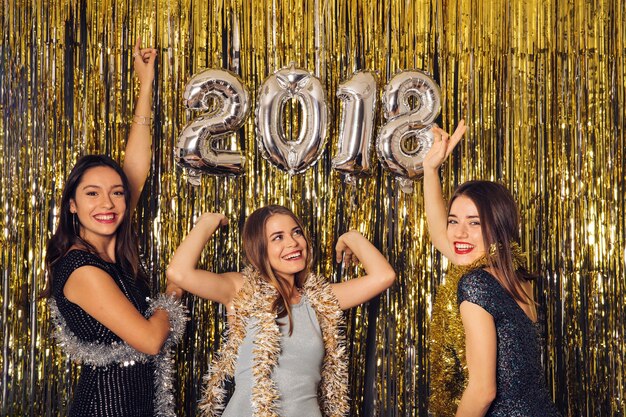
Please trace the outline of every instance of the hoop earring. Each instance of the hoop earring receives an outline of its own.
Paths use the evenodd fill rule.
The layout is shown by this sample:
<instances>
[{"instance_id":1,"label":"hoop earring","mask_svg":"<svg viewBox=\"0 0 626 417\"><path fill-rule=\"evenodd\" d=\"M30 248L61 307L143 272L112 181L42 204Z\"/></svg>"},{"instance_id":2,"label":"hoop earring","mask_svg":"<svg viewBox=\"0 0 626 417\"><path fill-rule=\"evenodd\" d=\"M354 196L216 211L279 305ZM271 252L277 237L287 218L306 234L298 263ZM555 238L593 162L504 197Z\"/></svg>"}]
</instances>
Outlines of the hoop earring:
<instances>
[{"instance_id":1,"label":"hoop earring","mask_svg":"<svg viewBox=\"0 0 626 417\"><path fill-rule=\"evenodd\" d=\"M76 213L72 213L72 223L74 234L77 236L79 236L80 226L80 224Z\"/></svg>"}]
</instances>

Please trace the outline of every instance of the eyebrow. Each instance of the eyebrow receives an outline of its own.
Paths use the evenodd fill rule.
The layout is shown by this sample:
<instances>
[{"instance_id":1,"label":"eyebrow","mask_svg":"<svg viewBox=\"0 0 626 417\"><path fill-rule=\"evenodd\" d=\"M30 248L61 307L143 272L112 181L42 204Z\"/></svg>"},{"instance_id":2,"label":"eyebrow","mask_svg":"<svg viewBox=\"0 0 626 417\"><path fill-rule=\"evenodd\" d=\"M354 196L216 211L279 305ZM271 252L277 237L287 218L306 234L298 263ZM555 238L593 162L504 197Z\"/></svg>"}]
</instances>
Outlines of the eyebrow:
<instances>
[{"instance_id":1,"label":"eyebrow","mask_svg":"<svg viewBox=\"0 0 626 417\"><path fill-rule=\"evenodd\" d=\"M269 235L271 236L268 237L273 237L275 235L285 233L281 230L279 231L277 231ZM292 232L298 229L302 229L299 226L295 226L295 227L291 229Z\"/></svg>"},{"instance_id":2,"label":"eyebrow","mask_svg":"<svg viewBox=\"0 0 626 417\"><path fill-rule=\"evenodd\" d=\"M88 184L80 188L83 190L91 187L101 189L99 188L104 188L98 185L92 184ZM120 187L123 188L123 184L117 184L115 185L114 185L110 188L116 188Z\"/></svg>"},{"instance_id":3,"label":"eyebrow","mask_svg":"<svg viewBox=\"0 0 626 417\"><path fill-rule=\"evenodd\" d=\"M466 216L466 218L479 218L479 215L469 215L471 216ZM458 216L454 214L449 214L448 217L453 217L457 218Z\"/></svg>"}]
</instances>

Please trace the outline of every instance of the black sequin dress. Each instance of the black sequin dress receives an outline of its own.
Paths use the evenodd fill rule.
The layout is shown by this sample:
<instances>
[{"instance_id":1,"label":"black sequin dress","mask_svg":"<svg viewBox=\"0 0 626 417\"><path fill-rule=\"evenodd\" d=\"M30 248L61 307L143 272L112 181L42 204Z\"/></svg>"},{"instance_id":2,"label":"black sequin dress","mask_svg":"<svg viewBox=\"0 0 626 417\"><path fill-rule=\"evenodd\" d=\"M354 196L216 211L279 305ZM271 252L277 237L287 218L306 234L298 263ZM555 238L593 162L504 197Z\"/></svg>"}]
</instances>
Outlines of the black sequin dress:
<instances>
[{"instance_id":1,"label":"black sequin dress","mask_svg":"<svg viewBox=\"0 0 626 417\"><path fill-rule=\"evenodd\" d=\"M496 397L485 416L512 417L537 417L560 416L548 392L541 363L537 324L533 323L518 304L491 274L479 268L461 277L458 288L458 304L467 301L482 307L494 318L497 336L497 359L496 376L497 388Z\"/></svg>"},{"instance_id":2,"label":"black sequin dress","mask_svg":"<svg viewBox=\"0 0 626 417\"><path fill-rule=\"evenodd\" d=\"M151 361L146 363L118 364L103 367L97 366L83 365L70 408L69 417L146 417L154 415L154 366ZM53 271L54 275L52 293L58 308L70 331L81 341L106 344L122 343L121 339L75 304L66 299L63 293L63 289L68 278L75 270L83 266L92 266L103 270L111 276L124 294L140 313L144 314L148 308L147 298L149 294L147 286L135 281L132 276L121 269L119 265L105 262L97 256L82 250L72 250L55 264Z\"/></svg>"}]
</instances>

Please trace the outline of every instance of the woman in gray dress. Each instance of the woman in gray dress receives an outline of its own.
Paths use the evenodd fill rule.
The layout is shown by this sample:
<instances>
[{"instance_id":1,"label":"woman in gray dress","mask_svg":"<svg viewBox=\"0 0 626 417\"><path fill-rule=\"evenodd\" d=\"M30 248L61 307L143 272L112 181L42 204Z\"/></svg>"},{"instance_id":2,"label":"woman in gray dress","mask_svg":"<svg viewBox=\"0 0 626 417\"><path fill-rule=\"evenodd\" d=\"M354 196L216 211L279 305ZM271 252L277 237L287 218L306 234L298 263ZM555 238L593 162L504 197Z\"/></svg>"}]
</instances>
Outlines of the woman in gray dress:
<instances>
[{"instance_id":1,"label":"woman in gray dress","mask_svg":"<svg viewBox=\"0 0 626 417\"><path fill-rule=\"evenodd\" d=\"M366 272L365 276L332 285L323 278L310 273L312 249L301 221L287 208L273 205L258 209L249 216L244 226L242 241L248 265L243 271L218 274L196 268L203 247L218 228L228 222L222 214L210 213L204 214L176 251L167 270L168 280L197 296L221 303L227 308L228 329L227 340L208 372L201 408L206 415L218 415L223 408L223 416L309 416L345 416L349 409L347 398L347 358L341 330L342 311L364 303L389 287L395 281L395 272L382 254L358 232L350 231L339 237L336 246L337 262L360 261ZM233 376L236 391L224 409L224 381Z\"/></svg>"}]
</instances>

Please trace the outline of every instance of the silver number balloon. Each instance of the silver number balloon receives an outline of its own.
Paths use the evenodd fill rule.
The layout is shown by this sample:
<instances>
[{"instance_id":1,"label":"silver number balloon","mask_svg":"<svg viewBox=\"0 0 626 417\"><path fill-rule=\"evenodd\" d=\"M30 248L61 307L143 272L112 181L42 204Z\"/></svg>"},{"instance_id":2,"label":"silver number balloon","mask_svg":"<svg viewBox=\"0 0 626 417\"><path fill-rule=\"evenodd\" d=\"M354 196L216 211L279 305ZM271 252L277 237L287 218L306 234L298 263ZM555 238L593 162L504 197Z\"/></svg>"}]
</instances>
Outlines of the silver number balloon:
<instances>
[{"instance_id":1,"label":"silver number balloon","mask_svg":"<svg viewBox=\"0 0 626 417\"><path fill-rule=\"evenodd\" d=\"M263 157L269 161L278 168L291 174L295 174L303 172L313 165L323 153L327 130L327 105L323 88L321 82L306 70L295 68L292 62L291 67L281 69L267 78L262 85L259 91L256 112L257 143ZM302 121L298 139L294 141L288 141L283 130L283 110L286 102L295 97L302 107Z\"/></svg>"},{"instance_id":2,"label":"silver number balloon","mask_svg":"<svg viewBox=\"0 0 626 417\"><path fill-rule=\"evenodd\" d=\"M376 145L377 153L382 165L387 169L399 177L403 191L408 192L412 189L411 181L418 178L423 172L422 162L426 154L432 145L433 139L431 131L432 123L439 114L441 109L441 93L439 87L431 77L424 72L415 70L401 72L394 76L385 88L383 96L383 103L385 118L389 121L381 128ZM413 109L410 103L411 99L414 103Z\"/></svg>"},{"instance_id":3,"label":"silver number balloon","mask_svg":"<svg viewBox=\"0 0 626 417\"><path fill-rule=\"evenodd\" d=\"M355 72L351 78L339 85L336 95L343 104L343 112L339 132L338 154L332 161L332 167L336 170L345 174L348 182L352 176L364 176L370 174L370 150L372 139L377 93L377 83L374 74L368 71Z\"/></svg>"},{"instance_id":4,"label":"silver number balloon","mask_svg":"<svg viewBox=\"0 0 626 417\"><path fill-rule=\"evenodd\" d=\"M207 111L186 124L179 136L178 142L175 148L175 159L177 164L190 170L190 182L194 184L198 183L198 172L207 173L213 175L234 175L243 173L245 158L239 151L233 150L218 149L216 142L227 137L242 126L246 119L249 111L249 93L246 87L236 75L226 70L220 69L206 69L192 77L186 86L183 97L186 109Z\"/></svg>"}]
</instances>

